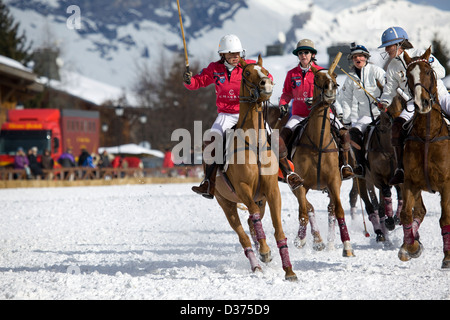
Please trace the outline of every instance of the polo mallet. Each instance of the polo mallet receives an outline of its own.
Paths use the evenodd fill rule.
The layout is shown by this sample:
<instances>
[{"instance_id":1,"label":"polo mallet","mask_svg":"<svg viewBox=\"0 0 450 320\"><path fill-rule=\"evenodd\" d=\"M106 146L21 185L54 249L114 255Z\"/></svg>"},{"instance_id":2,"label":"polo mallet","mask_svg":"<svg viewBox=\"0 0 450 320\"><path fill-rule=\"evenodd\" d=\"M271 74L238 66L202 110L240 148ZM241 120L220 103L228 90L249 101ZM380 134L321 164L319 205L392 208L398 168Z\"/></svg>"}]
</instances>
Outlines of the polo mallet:
<instances>
[{"instance_id":1,"label":"polo mallet","mask_svg":"<svg viewBox=\"0 0 450 320\"><path fill-rule=\"evenodd\" d=\"M370 237L370 235L367 230L364 214L363 208L362 199L360 195L360 190L359 181L358 179L360 178L355 177L357 185L358 192L360 199L361 211L363 220L364 230L365 237Z\"/></svg>"},{"instance_id":2,"label":"polo mallet","mask_svg":"<svg viewBox=\"0 0 450 320\"><path fill-rule=\"evenodd\" d=\"M337 64L337 67L344 73L352 80L362 89L364 90L366 94L374 100L374 102L378 102L379 100L377 98L373 97L373 95L368 92L362 85L342 68Z\"/></svg>"},{"instance_id":3,"label":"polo mallet","mask_svg":"<svg viewBox=\"0 0 450 320\"><path fill-rule=\"evenodd\" d=\"M334 71L336 67L339 67L338 64L342 56L342 52L338 52L330 67L328 71L328 74L331 75Z\"/></svg>"},{"instance_id":4,"label":"polo mallet","mask_svg":"<svg viewBox=\"0 0 450 320\"><path fill-rule=\"evenodd\" d=\"M184 32L182 20L181 11L180 7L179 0L177 0L178 11L179 15L180 25L183 42L184 48L185 57L186 67L186 71L189 72L189 65L188 58L187 49Z\"/></svg>"},{"instance_id":5,"label":"polo mallet","mask_svg":"<svg viewBox=\"0 0 450 320\"><path fill-rule=\"evenodd\" d=\"M331 75L334 71L336 67L337 67L347 75L354 81L371 97L376 101L378 100L374 98L373 97L370 93L369 93L352 77L339 66L339 61L343 53L339 52L338 53L335 58L329 69L328 73ZM367 230L364 214L362 205L362 201L361 197L360 197L362 216L363 217L364 233L366 237L369 237L370 235ZM357 184L358 194L360 194L360 191L359 182L358 178L355 178Z\"/></svg>"}]
</instances>

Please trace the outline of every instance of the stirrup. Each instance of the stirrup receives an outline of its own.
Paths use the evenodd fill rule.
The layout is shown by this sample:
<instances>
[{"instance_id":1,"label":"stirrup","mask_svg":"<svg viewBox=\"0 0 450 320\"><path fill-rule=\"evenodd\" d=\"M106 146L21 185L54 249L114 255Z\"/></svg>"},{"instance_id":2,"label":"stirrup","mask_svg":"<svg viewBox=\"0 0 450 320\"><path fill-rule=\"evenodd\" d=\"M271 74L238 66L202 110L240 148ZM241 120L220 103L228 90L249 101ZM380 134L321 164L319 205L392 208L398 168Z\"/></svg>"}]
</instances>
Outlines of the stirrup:
<instances>
[{"instance_id":1,"label":"stirrup","mask_svg":"<svg viewBox=\"0 0 450 320\"><path fill-rule=\"evenodd\" d=\"M292 191L296 190L298 188L303 185L303 181L304 181L298 174L292 171L291 172L287 174L285 179L286 181L286 182ZM289 182L289 177L291 176L297 176L300 182L297 186L291 186L291 184Z\"/></svg>"},{"instance_id":2,"label":"stirrup","mask_svg":"<svg viewBox=\"0 0 450 320\"><path fill-rule=\"evenodd\" d=\"M211 181L208 179L206 179L201 182L200 186L195 186L191 188L195 193L199 194L208 199L213 199L214 197L214 195L210 193L211 189ZM200 189L204 183L207 183L207 190L205 191Z\"/></svg>"},{"instance_id":3,"label":"stirrup","mask_svg":"<svg viewBox=\"0 0 450 320\"><path fill-rule=\"evenodd\" d=\"M400 184L404 182L404 169L402 168L396 168L396 169L393 176L389 181L389 185L395 185ZM401 174L402 178L402 179L398 177L397 178L397 174ZM401 181L396 181L398 180L403 180Z\"/></svg>"},{"instance_id":4,"label":"stirrup","mask_svg":"<svg viewBox=\"0 0 450 320\"><path fill-rule=\"evenodd\" d=\"M340 169L341 179L343 180L347 180L355 177L355 175L353 171L353 169L350 165L346 164L347 165L342 165ZM349 176L344 178L343 175L343 169L345 168L349 168L352 174L352 175Z\"/></svg>"}]
</instances>

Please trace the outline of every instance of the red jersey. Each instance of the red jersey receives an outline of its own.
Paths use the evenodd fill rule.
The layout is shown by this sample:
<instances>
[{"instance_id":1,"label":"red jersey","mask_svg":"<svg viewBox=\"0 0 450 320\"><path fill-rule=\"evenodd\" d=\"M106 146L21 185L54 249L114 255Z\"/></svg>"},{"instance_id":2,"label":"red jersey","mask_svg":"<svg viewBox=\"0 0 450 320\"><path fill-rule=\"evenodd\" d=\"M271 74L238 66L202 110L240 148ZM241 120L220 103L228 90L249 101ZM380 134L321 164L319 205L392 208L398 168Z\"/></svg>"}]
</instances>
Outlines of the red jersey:
<instances>
[{"instance_id":1,"label":"red jersey","mask_svg":"<svg viewBox=\"0 0 450 320\"><path fill-rule=\"evenodd\" d=\"M309 106L305 102L305 98L313 98L314 86L314 74L310 69L304 74L299 64L298 66L288 71L287 75L285 79L283 90L279 103L280 105L287 104L293 99L294 99L292 106L292 115L297 115L303 117L307 117L310 112ZM323 69L323 67L318 66L312 62L312 66L319 70Z\"/></svg>"},{"instance_id":2,"label":"red jersey","mask_svg":"<svg viewBox=\"0 0 450 320\"><path fill-rule=\"evenodd\" d=\"M196 90L202 87L206 87L213 83L215 84L216 100L216 104L218 113L226 113L235 114L239 113L239 104L240 90L242 75L242 68L239 64L234 68L228 77L228 71L223 62L217 61L211 63L198 74L192 77L190 85L184 84L187 89L192 90ZM245 60L248 64L257 62L253 60Z\"/></svg>"}]
</instances>

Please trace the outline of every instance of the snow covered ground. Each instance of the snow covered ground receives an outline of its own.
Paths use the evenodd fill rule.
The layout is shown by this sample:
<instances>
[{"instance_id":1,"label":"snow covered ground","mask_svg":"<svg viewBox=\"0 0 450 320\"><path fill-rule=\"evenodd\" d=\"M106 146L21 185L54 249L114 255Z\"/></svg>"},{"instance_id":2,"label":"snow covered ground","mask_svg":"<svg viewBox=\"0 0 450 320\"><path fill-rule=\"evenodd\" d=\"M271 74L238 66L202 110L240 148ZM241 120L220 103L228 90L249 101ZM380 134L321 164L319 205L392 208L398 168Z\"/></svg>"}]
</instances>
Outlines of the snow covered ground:
<instances>
[{"instance_id":1,"label":"snow covered ground","mask_svg":"<svg viewBox=\"0 0 450 320\"><path fill-rule=\"evenodd\" d=\"M283 201L282 216L290 251L291 261L300 281L294 283L285 281L269 215L265 216L263 223L274 258L270 264L263 264L263 273L253 274L235 235L216 201L206 200L190 191L192 184L133 185L125 186L7 189L0 189L0 299L96 299L229 300L233 299L258 300L377 299L396 300L427 299L450 300L450 273L440 269L443 257L441 232L439 227L440 207L440 195L425 194L425 203L428 213L420 229L421 240L425 248L421 258L402 263L396 256L402 241L402 229L398 226L390 235L393 244L391 249L376 243L371 225L365 218L371 238L364 237L361 213L358 200L358 217L352 221L349 211L348 193L351 185L347 180L343 184L341 196L356 258L343 258L339 234L336 228L336 251L313 252L310 232L306 247L300 251L292 245L298 228L296 200L285 184L280 184ZM310 191L309 199L316 209L316 214L323 238L327 237L326 195L316 191ZM241 219L246 220L248 212L240 211Z\"/></svg>"}]
</instances>

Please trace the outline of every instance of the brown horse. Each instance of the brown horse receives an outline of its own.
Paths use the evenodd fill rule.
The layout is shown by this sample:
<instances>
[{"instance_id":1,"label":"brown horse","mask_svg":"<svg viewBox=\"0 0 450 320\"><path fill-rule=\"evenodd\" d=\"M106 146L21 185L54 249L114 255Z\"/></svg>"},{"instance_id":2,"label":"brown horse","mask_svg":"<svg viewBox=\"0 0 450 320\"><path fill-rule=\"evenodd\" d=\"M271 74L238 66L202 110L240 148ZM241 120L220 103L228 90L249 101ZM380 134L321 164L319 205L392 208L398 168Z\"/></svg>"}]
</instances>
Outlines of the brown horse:
<instances>
[{"instance_id":1,"label":"brown horse","mask_svg":"<svg viewBox=\"0 0 450 320\"><path fill-rule=\"evenodd\" d=\"M263 101L268 101L272 93L273 83L268 76L269 72L262 67L262 60L260 55L256 64L248 64L241 58L240 63L243 69L240 91L240 109L239 118L233 135L226 134L233 140L231 156L225 173L221 172L217 178L215 193L216 199L223 210L232 228L236 232L253 271L261 269L253 251L250 239L242 227L237 210L237 203L244 203L250 214L248 222L252 236L257 241L256 245L259 249L261 260L268 263L271 259L271 255L261 221L264 215L266 201L269 206L273 225L275 230L275 237L279 251L286 279L292 281L297 280L290 261L286 237L282 229L281 216L281 197L278 182L278 160L274 152L267 148L268 141L263 118L262 107Z\"/></svg>"},{"instance_id":2,"label":"brown horse","mask_svg":"<svg viewBox=\"0 0 450 320\"><path fill-rule=\"evenodd\" d=\"M390 106L385 110L381 110L379 117L373 124L369 125L364 137L364 148L367 160L365 174L365 178L369 184L374 185L380 192L380 206L378 212L379 215L373 214L368 217L373 225L378 239L384 241L388 235L388 230L391 231L395 228L395 218L399 218L395 216L393 211L391 186L389 185L389 181L393 174L396 166L394 151L391 142L391 129L393 119L399 115L406 103L400 96L396 96ZM402 205L402 195L400 187L396 187L398 197L397 214L400 213Z\"/></svg>"},{"instance_id":3,"label":"brown horse","mask_svg":"<svg viewBox=\"0 0 450 320\"><path fill-rule=\"evenodd\" d=\"M449 157L450 147L449 131L443 117L437 94L437 80L434 72L429 62L431 47L421 56L412 58L405 52L404 59L407 66L406 74L409 87L414 101L415 113L411 122L412 128L405 142L404 156L403 160L405 176L403 187L404 204L401 214L401 221L404 233L404 242L399 252L399 258L403 261L407 261L411 258L416 258L421 255L422 245L418 239L418 230L420 223L424 218L425 212L417 212L416 207L422 203L421 191L439 192L441 196L441 210L440 226L442 231L444 256L442 268L450 268L450 161Z\"/></svg>"},{"instance_id":4,"label":"brown horse","mask_svg":"<svg viewBox=\"0 0 450 320\"><path fill-rule=\"evenodd\" d=\"M303 186L293 191L298 200L299 208L299 223L300 223L296 245L301 248L306 242L306 232L309 216L313 216L314 209L305 196L310 189L327 191L330 199L328 207L330 225L329 234L330 241L334 235L334 219L337 218L342 241L344 245L343 256L354 256L340 199L340 188L342 183L339 165L338 147L332 136L330 120L330 106L335 101L337 88L336 77L334 73L319 71L313 67L310 68L315 73L314 82L314 92L313 103L308 122L299 140L296 144L296 149L292 158L295 170L304 180Z\"/></svg>"}]
</instances>

